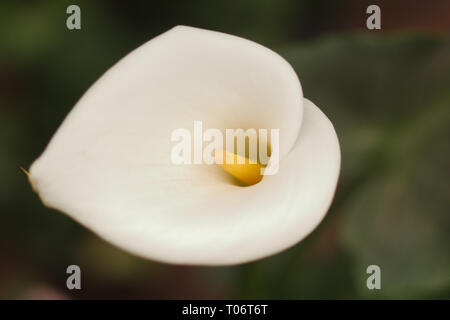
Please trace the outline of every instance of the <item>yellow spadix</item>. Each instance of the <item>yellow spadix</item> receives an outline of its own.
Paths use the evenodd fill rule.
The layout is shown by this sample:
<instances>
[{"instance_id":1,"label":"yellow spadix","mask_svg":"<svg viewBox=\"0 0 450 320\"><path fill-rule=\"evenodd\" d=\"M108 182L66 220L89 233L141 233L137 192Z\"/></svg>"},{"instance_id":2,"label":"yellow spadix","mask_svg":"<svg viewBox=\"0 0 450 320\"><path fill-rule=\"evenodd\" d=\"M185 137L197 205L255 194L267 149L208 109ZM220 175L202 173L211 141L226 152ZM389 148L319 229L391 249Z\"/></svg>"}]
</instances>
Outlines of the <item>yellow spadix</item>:
<instances>
[{"instance_id":1,"label":"yellow spadix","mask_svg":"<svg viewBox=\"0 0 450 320\"><path fill-rule=\"evenodd\" d=\"M227 172L237 179L242 185L246 186L250 186L255 184L261 181L263 176L260 170L266 166L257 161L252 161L257 163L251 163L250 159L244 156L239 155L225 150L216 152L216 163L220 166Z\"/></svg>"}]
</instances>

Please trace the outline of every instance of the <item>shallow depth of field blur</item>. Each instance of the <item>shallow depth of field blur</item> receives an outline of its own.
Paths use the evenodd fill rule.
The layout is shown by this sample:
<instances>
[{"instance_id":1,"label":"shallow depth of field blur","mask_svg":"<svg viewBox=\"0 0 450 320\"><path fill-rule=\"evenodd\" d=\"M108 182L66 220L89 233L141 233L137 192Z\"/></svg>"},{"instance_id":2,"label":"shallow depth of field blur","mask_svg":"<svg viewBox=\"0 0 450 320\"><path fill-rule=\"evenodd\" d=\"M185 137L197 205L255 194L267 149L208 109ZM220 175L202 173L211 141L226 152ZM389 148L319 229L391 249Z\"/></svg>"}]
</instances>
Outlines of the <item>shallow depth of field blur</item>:
<instances>
[{"instance_id":1,"label":"shallow depth of field blur","mask_svg":"<svg viewBox=\"0 0 450 320\"><path fill-rule=\"evenodd\" d=\"M446 0L427 1L370 1L354 0L336 1L262 0L240 1L159 1L157 6L144 1L103 1L34 1L29 4L16 1L1 1L0 7L0 299L91 298L291 299L450 298L450 149L450 2ZM62 214L44 207L30 186L20 166L27 168L42 151L65 116L88 87L126 53L178 23L235 34L258 42L278 52L294 66L301 80L305 95L322 109L335 125L342 147L342 170L335 200L325 220L305 241L279 254L253 263L230 267L191 267L167 265L137 258L112 246ZM66 27L66 9L71 3L81 6L82 30L70 32ZM378 4L381 8L382 31L370 31L365 29L368 4ZM82 290L66 290L66 267L72 264L80 265L82 272ZM368 290L366 268L373 263L381 267L382 290Z\"/></svg>"}]
</instances>

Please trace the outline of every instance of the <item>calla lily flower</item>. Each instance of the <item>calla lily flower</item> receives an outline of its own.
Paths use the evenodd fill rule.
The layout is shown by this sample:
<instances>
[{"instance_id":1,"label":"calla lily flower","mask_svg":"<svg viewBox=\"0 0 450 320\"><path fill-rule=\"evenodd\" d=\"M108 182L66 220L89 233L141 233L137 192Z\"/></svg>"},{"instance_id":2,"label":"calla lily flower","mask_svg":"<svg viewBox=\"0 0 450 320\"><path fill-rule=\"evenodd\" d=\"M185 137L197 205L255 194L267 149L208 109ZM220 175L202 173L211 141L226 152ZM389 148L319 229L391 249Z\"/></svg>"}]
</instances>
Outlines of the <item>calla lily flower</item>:
<instances>
[{"instance_id":1,"label":"calla lily flower","mask_svg":"<svg viewBox=\"0 0 450 320\"><path fill-rule=\"evenodd\" d=\"M86 92L67 116L40 157L33 163L29 171L30 183L45 205L65 213L109 242L138 256L172 264L227 265L243 263L275 254L299 242L316 228L325 215L333 199L340 170L340 147L334 128L326 116L310 101L304 98L298 77L288 62L272 51L252 41L218 32L182 26L178 26L149 41L129 54L112 67ZM191 128L194 120L201 120L208 128L275 128L279 129L279 169L276 174L264 176L247 186L236 184L229 173L239 178L242 172L226 166L202 164L178 165L171 162L171 132L177 128Z\"/></svg>"}]
</instances>

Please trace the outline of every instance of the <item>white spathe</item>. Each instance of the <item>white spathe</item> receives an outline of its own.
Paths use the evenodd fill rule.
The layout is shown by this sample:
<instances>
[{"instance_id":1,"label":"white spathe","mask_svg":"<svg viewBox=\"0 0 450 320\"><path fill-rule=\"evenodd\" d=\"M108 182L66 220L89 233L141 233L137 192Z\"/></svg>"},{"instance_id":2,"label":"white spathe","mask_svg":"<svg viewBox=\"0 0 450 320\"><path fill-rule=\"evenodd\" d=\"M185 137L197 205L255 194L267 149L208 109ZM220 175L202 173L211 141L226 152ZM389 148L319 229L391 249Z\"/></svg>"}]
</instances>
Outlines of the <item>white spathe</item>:
<instances>
[{"instance_id":1,"label":"white spathe","mask_svg":"<svg viewBox=\"0 0 450 320\"><path fill-rule=\"evenodd\" d=\"M251 41L217 32L182 26L178 26L151 40L129 54L106 72L84 95L67 116L43 153L30 167L30 182L46 206L60 210L115 245L140 256L168 263L210 265L238 264L268 256L288 248L303 239L318 225L326 213L333 198L340 170L340 148L333 126L324 114L309 100L304 99L299 81L292 67L281 57L272 51ZM175 165L171 163L171 132L178 128L192 128L193 120L202 120L206 127L223 129L230 128L280 129L280 168L276 175L264 177L260 183L247 187L240 187L231 182L228 174L216 165Z\"/></svg>"}]
</instances>

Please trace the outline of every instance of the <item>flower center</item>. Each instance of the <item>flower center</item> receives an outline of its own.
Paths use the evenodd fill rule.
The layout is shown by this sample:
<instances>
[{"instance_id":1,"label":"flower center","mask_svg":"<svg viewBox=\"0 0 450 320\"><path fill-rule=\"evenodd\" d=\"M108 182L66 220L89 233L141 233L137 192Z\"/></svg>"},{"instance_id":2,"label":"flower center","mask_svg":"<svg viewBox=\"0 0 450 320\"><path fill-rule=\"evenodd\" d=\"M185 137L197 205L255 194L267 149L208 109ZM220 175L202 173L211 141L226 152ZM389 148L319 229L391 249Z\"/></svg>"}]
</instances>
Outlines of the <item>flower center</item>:
<instances>
[{"instance_id":1,"label":"flower center","mask_svg":"<svg viewBox=\"0 0 450 320\"><path fill-rule=\"evenodd\" d=\"M252 161L251 162L249 158L224 150L221 152L216 152L216 163L237 180L238 185L245 186L250 186L258 183L262 180L263 176L260 170L266 166L262 164L258 161Z\"/></svg>"}]
</instances>

